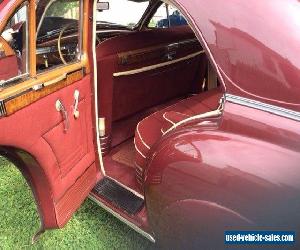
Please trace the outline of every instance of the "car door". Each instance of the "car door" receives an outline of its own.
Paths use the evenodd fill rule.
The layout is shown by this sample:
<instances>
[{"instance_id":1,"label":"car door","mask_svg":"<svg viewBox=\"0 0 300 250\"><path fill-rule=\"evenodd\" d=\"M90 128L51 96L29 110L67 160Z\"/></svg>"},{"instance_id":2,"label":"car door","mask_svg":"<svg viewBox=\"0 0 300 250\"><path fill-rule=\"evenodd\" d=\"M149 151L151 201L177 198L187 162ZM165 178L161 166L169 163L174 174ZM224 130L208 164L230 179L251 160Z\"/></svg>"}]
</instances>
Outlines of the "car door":
<instances>
[{"instance_id":1,"label":"car door","mask_svg":"<svg viewBox=\"0 0 300 250\"><path fill-rule=\"evenodd\" d=\"M35 196L42 223L41 230L63 227L86 197L96 182L96 175L98 171L95 164L95 150L93 136L92 80L88 57L91 47L88 43L90 34L89 30L90 24L88 19L89 3L85 0L73 0L72 5L51 7L50 3L55 1L39 1L37 8L35 0L23 1L3 1L0 5L0 29L1 37L0 46L9 45L13 48L7 49L11 56L13 49L18 57L18 66L10 64L2 64L2 60L7 59L4 51L0 60L2 70L14 68L8 77L1 79L0 98L0 153L11 160L21 170L31 187ZM62 53L64 57L73 57L65 62L59 62L57 47L57 36L52 42L46 43L38 37L36 28L39 23L38 10L40 2L44 4L44 8L54 10L63 18L68 15L66 19L70 20L70 13L76 16L78 28L77 37L76 57L66 49L67 43L61 44ZM22 30L21 48L16 49L17 44L11 45L14 40L4 41L3 31L7 30L9 24L16 18L25 14L25 21ZM60 34L63 40L65 30L61 27ZM64 4L64 0L59 0L60 4ZM69 37L71 32L67 32Z\"/></svg>"}]
</instances>

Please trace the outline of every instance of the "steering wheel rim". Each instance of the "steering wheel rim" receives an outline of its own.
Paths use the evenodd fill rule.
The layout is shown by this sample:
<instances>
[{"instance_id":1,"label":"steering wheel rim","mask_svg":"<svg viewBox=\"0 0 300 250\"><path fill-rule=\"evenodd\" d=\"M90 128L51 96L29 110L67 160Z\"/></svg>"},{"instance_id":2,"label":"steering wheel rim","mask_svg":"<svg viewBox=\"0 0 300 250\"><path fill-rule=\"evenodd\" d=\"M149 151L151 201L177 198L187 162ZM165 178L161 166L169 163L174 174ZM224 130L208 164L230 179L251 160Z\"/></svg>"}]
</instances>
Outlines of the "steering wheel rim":
<instances>
[{"instance_id":1,"label":"steering wheel rim","mask_svg":"<svg viewBox=\"0 0 300 250\"><path fill-rule=\"evenodd\" d=\"M64 32L70 25L71 24L67 24L67 25L64 26L66 27L63 27L59 34L58 41L58 45L57 43L59 55L61 60L63 63L63 64L67 65L67 63L61 51L61 39Z\"/></svg>"}]
</instances>

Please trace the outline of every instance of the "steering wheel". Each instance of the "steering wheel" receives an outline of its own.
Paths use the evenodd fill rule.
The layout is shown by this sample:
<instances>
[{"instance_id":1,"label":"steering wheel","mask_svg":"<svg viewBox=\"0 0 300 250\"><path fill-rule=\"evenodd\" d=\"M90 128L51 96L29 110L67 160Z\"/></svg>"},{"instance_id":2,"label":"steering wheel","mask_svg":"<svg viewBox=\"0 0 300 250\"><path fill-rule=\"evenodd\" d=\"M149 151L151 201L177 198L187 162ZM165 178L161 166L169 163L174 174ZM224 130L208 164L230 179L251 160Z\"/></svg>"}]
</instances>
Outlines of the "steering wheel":
<instances>
[{"instance_id":1,"label":"steering wheel","mask_svg":"<svg viewBox=\"0 0 300 250\"><path fill-rule=\"evenodd\" d=\"M59 35L57 44L59 56L61 60L63 63L64 64L66 65L67 63L61 50L61 42L63 34L65 31L71 24L68 24L64 26L60 32Z\"/></svg>"}]
</instances>

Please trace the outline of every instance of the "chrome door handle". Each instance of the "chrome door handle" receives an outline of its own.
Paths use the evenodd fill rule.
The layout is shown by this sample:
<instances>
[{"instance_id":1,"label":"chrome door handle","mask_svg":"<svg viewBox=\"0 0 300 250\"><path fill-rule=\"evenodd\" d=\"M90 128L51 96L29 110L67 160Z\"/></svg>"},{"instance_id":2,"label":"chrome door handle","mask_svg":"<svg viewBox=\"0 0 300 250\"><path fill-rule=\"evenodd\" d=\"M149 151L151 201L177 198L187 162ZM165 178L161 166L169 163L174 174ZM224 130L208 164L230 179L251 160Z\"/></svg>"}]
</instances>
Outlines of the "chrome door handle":
<instances>
[{"instance_id":1,"label":"chrome door handle","mask_svg":"<svg viewBox=\"0 0 300 250\"><path fill-rule=\"evenodd\" d=\"M63 118L64 128L64 132L68 132L67 131L69 128L69 122L68 115L67 111L64 106L60 99L58 99L55 104L56 110L61 113L61 114Z\"/></svg>"}]
</instances>

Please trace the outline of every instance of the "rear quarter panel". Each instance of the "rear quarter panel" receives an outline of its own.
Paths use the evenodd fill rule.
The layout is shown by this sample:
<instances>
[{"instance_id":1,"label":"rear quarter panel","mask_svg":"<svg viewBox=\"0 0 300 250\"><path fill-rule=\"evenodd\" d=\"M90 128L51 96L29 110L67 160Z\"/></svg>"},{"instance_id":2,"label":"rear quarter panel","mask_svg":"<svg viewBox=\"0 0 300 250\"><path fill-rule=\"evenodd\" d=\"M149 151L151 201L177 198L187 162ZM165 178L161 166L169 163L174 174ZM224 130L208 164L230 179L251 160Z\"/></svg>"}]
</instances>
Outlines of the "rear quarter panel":
<instances>
[{"instance_id":1,"label":"rear quarter panel","mask_svg":"<svg viewBox=\"0 0 300 250\"><path fill-rule=\"evenodd\" d=\"M181 237L182 233L189 238L197 235L197 241L202 233L211 240L214 235L223 245L224 229L247 229L294 230L300 230L300 127L298 122L261 111L226 102L223 116L216 124L204 126L197 124L179 130L166 138L158 144L149 163L149 168L146 179L146 201L149 212L150 222L157 233L163 235L162 226L171 228L175 238Z\"/></svg>"}]
</instances>

